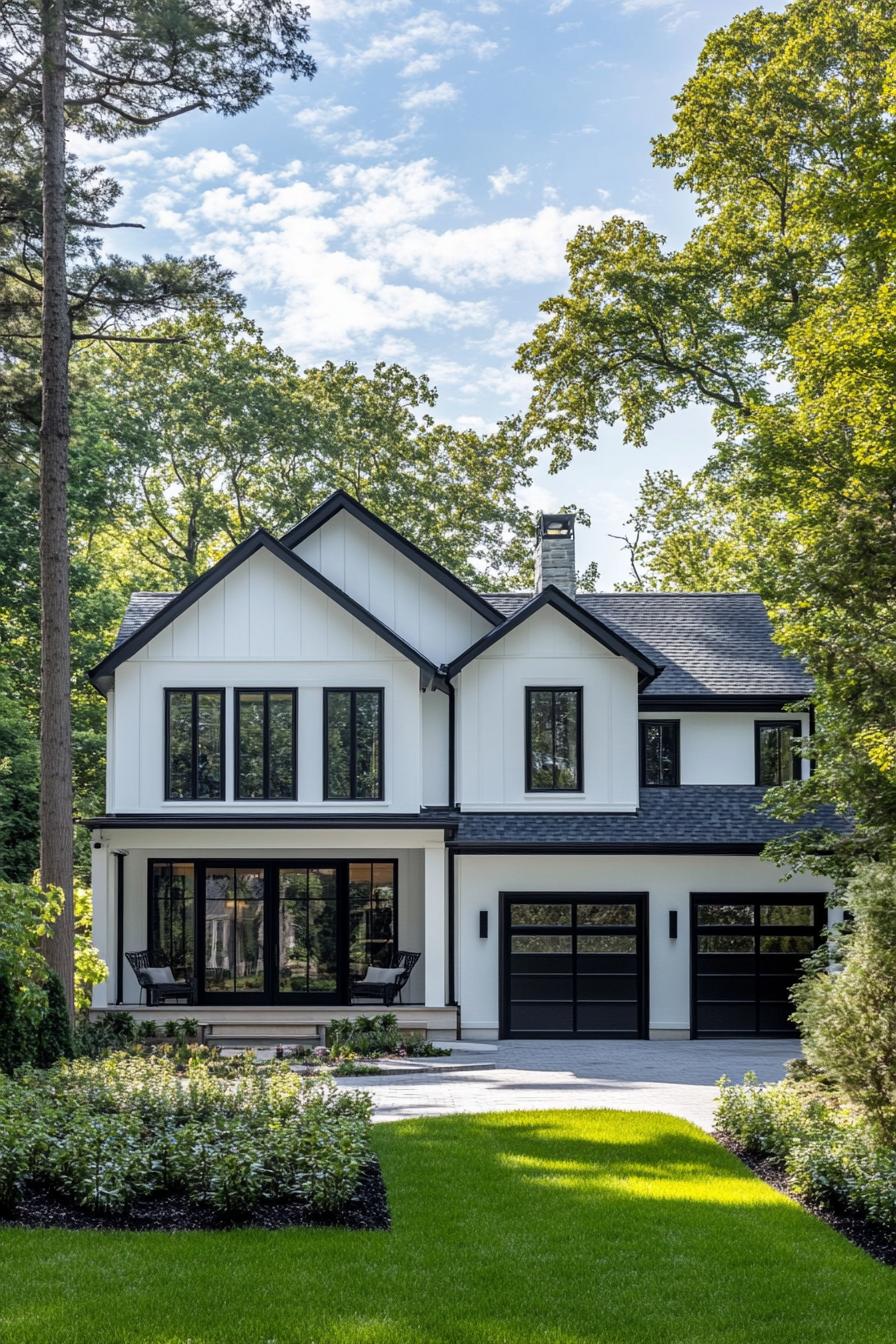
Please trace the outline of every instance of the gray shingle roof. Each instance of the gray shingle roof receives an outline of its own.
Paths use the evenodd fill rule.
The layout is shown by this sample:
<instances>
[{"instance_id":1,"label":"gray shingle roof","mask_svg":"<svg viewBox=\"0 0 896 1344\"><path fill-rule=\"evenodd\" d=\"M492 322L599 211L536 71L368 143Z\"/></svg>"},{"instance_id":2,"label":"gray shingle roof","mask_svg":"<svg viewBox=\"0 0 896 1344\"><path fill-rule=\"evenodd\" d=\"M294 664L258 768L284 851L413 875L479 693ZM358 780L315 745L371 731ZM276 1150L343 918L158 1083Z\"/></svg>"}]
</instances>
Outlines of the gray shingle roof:
<instances>
[{"instance_id":1,"label":"gray shingle roof","mask_svg":"<svg viewBox=\"0 0 896 1344\"><path fill-rule=\"evenodd\" d=\"M178 594L169 592L147 592L137 591L131 595L113 647L117 648L127 639L141 628Z\"/></svg>"},{"instance_id":2,"label":"gray shingle roof","mask_svg":"<svg viewBox=\"0 0 896 1344\"><path fill-rule=\"evenodd\" d=\"M686 849L695 846L757 846L817 825L842 834L850 829L850 822L827 807L798 823L783 823L757 808L766 790L751 786L705 786L641 789L639 811L634 814L582 813L500 813L444 812L444 817L457 821L456 845L520 847L543 845L571 846L609 846L632 850L662 847Z\"/></svg>"},{"instance_id":3,"label":"gray shingle roof","mask_svg":"<svg viewBox=\"0 0 896 1344\"><path fill-rule=\"evenodd\" d=\"M753 594L621 593L578 594L577 602L666 670L644 691L646 698L676 695L740 695L792 697L797 699L812 692L813 682L797 660L785 657L772 639L770 620L760 596ZM503 614L509 616L532 597L525 594L487 594L489 601Z\"/></svg>"}]
</instances>

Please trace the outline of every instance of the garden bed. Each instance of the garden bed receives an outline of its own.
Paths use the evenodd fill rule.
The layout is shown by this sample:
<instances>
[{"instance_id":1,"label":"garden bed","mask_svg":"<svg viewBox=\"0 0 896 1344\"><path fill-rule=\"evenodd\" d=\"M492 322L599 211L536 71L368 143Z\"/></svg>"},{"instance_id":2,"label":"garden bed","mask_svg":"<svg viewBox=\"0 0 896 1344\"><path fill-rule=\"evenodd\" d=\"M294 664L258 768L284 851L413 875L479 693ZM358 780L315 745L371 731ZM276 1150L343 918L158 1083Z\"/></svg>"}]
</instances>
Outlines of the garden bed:
<instances>
[{"instance_id":1,"label":"garden bed","mask_svg":"<svg viewBox=\"0 0 896 1344\"><path fill-rule=\"evenodd\" d=\"M753 1154L742 1144L723 1132L714 1131L714 1136L719 1143L741 1161L748 1169L774 1189L790 1197L810 1213L829 1225L855 1245L884 1264L896 1267L896 1239L880 1226L845 1209L826 1206L797 1192L780 1163Z\"/></svg>"},{"instance_id":2,"label":"garden bed","mask_svg":"<svg viewBox=\"0 0 896 1344\"><path fill-rule=\"evenodd\" d=\"M182 1196L174 1195L138 1200L125 1212L104 1214L96 1213L63 1200L44 1186L27 1182L22 1192L14 1215L0 1216L0 1226L103 1231L206 1231L253 1227L274 1230L296 1227L327 1226L358 1230L389 1230L391 1219L385 1185L378 1160L373 1155L362 1168L355 1190L342 1204L331 1209L317 1209L306 1200L288 1200L257 1204L238 1214L222 1215L209 1206L194 1204Z\"/></svg>"}]
</instances>

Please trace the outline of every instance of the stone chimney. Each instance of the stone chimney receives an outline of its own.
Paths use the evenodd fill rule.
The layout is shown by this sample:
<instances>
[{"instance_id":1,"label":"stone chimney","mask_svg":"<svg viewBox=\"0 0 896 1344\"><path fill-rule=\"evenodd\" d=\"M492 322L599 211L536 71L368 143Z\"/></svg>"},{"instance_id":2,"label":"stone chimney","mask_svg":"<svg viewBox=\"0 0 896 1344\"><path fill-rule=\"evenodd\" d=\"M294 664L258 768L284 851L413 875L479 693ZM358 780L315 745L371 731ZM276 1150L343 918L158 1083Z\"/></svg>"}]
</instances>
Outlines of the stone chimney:
<instances>
[{"instance_id":1,"label":"stone chimney","mask_svg":"<svg viewBox=\"0 0 896 1344\"><path fill-rule=\"evenodd\" d=\"M552 515L542 514L538 520L535 559L535 592L539 593L549 585L554 585L570 597L576 599L576 573L575 562L574 515Z\"/></svg>"}]
</instances>

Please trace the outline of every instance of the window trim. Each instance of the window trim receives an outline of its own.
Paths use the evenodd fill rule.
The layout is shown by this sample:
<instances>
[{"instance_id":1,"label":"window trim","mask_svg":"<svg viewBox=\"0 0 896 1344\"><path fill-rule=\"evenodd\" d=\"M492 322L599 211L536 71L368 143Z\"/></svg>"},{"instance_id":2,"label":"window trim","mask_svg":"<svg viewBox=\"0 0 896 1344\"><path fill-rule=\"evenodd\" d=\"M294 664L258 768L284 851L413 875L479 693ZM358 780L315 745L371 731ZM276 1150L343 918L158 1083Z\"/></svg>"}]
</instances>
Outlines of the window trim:
<instances>
[{"instance_id":1,"label":"window trim","mask_svg":"<svg viewBox=\"0 0 896 1344\"><path fill-rule=\"evenodd\" d=\"M164 798L166 802L226 802L226 772L227 764L226 741L226 687L214 687L174 686L165 688L164 775ZM218 797L199 798L197 791L197 695L218 695L220 704L220 792ZM191 791L188 797L174 797L171 792L171 759L170 755L171 739L170 711L171 697L176 694L188 694L192 695L191 720Z\"/></svg>"},{"instance_id":2,"label":"window trim","mask_svg":"<svg viewBox=\"0 0 896 1344\"><path fill-rule=\"evenodd\" d=\"M146 940L146 948L152 955L153 949L153 872L155 867L166 866L171 870L176 866L190 866L193 870L192 916L191 920L192 956L193 962L191 978L195 987L198 978L197 957L197 948L198 926L197 920L198 898L198 862L191 858L174 858L150 856L147 861L146 916L147 935Z\"/></svg>"},{"instance_id":3,"label":"window trim","mask_svg":"<svg viewBox=\"0 0 896 1344\"><path fill-rule=\"evenodd\" d=\"M754 720L754 754L755 764L754 771L755 785L762 788L779 787L782 781L772 784L762 783L760 779L760 740L761 730L771 728L781 729L790 728L794 741L794 768L792 781L783 781L783 783L796 782L801 780L803 776L802 767L802 757L797 753L796 742L803 736L801 719L781 719L777 720Z\"/></svg>"},{"instance_id":4,"label":"window trim","mask_svg":"<svg viewBox=\"0 0 896 1344\"><path fill-rule=\"evenodd\" d=\"M660 717L648 719L639 719L639 775L640 787L651 788L659 788L680 787L681 775L680 728L681 720ZM673 732L674 756L674 777L671 783L651 783L647 781L646 760L646 734L645 729L657 725L671 728Z\"/></svg>"},{"instance_id":5,"label":"window trim","mask_svg":"<svg viewBox=\"0 0 896 1344\"><path fill-rule=\"evenodd\" d=\"M323 691L323 766L322 799L326 802L349 802L372 803L384 801L385 775L384 740L384 688L364 686L324 686ZM359 693L374 694L378 697L379 715L379 727L377 745L379 764L378 790L373 797L357 798L356 719L356 698ZM329 791L329 699L331 694L350 694L349 749L349 795L333 796Z\"/></svg>"},{"instance_id":6,"label":"window trim","mask_svg":"<svg viewBox=\"0 0 896 1344\"><path fill-rule=\"evenodd\" d=\"M296 801L298 797L298 762L297 747L298 725L298 693L296 687L284 686L242 686L233 688L234 760L233 773L233 800L253 802L269 801L276 802ZM262 766L263 792L257 797L243 796L240 790L240 775L242 755L240 732L240 696L245 695L263 695L264 714L263 719ZM291 759L292 781L292 791L282 797L272 798L270 790L270 727L269 698L271 694L291 696L292 706Z\"/></svg>"},{"instance_id":7,"label":"window trim","mask_svg":"<svg viewBox=\"0 0 896 1344\"><path fill-rule=\"evenodd\" d=\"M584 790L583 713L583 686L526 685L525 692L525 792L529 794L582 794ZM576 697L576 784L571 787L562 787L555 785L548 787L534 787L532 780L532 694L545 692L558 693L574 693ZM555 716L552 712L552 738L554 742L556 733ZM556 779L556 753L553 773Z\"/></svg>"}]
</instances>

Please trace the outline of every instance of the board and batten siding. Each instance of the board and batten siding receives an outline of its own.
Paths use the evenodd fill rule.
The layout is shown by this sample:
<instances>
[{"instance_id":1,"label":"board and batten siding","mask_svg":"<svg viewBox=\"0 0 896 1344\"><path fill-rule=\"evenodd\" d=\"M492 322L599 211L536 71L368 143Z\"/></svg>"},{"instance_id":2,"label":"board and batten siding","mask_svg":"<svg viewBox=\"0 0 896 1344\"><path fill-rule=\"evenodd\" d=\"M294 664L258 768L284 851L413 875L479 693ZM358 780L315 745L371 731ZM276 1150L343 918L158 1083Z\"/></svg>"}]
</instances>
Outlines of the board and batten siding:
<instances>
[{"instance_id":1,"label":"board and batten siding","mask_svg":"<svg viewBox=\"0 0 896 1344\"><path fill-rule=\"evenodd\" d=\"M301 558L347 593L407 642L437 665L450 661L492 628L479 614L360 521L341 511L293 549Z\"/></svg>"},{"instance_id":2,"label":"board and batten siding","mask_svg":"<svg viewBox=\"0 0 896 1344\"><path fill-rule=\"evenodd\" d=\"M419 669L325 595L263 550L230 574L117 669L115 693L109 697L111 759L111 812L195 810L195 802L164 802L165 687L223 687L226 691L226 747L225 800L202 803L202 811L233 810L233 687L296 687L298 691L298 802L238 802L239 811L345 810L346 803L323 803L323 686L383 687L384 693L384 801L351 803L352 810L411 812L419 808L422 796L422 702L438 693L420 694Z\"/></svg>"},{"instance_id":3,"label":"board and batten siding","mask_svg":"<svg viewBox=\"0 0 896 1344\"><path fill-rule=\"evenodd\" d=\"M680 722L680 784L685 785L754 785L756 768L755 753L755 722L801 723L801 735L809 735L809 716L765 711L745 712L714 711L706 712L641 711L639 719L651 721L671 720ZM802 768L804 775L808 770L808 763L803 761Z\"/></svg>"},{"instance_id":4,"label":"board and batten siding","mask_svg":"<svg viewBox=\"0 0 896 1344\"><path fill-rule=\"evenodd\" d=\"M633 810L638 806L637 731L637 670L631 663L614 654L553 609L543 608L463 669L458 678L458 801L466 810L556 811L560 810L617 811ZM531 686L582 687L583 791L575 794L527 793L525 763L526 725L525 688Z\"/></svg>"}]
</instances>

